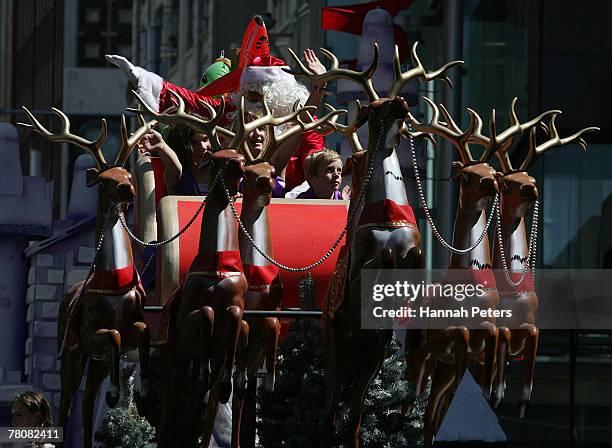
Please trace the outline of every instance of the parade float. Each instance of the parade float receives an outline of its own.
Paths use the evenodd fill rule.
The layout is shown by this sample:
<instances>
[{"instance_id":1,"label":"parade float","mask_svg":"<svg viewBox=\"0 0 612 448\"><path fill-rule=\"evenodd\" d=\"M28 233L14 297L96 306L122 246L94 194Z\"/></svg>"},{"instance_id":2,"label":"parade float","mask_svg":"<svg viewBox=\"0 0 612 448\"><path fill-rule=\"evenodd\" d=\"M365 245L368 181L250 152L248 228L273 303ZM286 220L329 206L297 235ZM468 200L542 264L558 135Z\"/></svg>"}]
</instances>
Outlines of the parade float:
<instances>
[{"instance_id":1,"label":"parade float","mask_svg":"<svg viewBox=\"0 0 612 448\"><path fill-rule=\"evenodd\" d=\"M83 400L84 445L92 446L94 404L101 381L110 372L110 390L104 395L109 408L116 406L121 396L119 361L124 352L139 349L139 408L145 416L150 403L149 337L154 340L161 360L162 410L158 446L172 446L180 436L188 446L209 446L219 404L231 404L231 445L238 447L241 439L254 443L252 420L248 434L240 430L242 411L258 399L255 388L260 375L264 395L274 401L277 348L282 343L280 318L321 319L321 345L325 358L325 389L321 411L321 447L332 447L340 440L348 446L359 447L365 395L384 364L394 333L391 329L370 330L361 328L362 270L424 269L420 233L408 198L416 196L438 241L452 254L448 268L468 271L474 282L489 280L486 302L492 309L505 303L518 309L514 321L484 319L475 328L448 324L448 328L407 330L404 345L407 379L417 391L405 401L403 412L409 414L432 374L431 392L424 417L425 443L432 444L468 368L477 379L483 396L498 405L504 395L504 368L511 359L524 358L525 372L520 401L522 417L530 397L539 334L534 320L538 304L534 282L539 197L534 180L525 172L537 154L575 141L586 147L582 134L598 128L587 128L562 139L554 126L559 110L545 112L523 124L517 117L512 100L509 128L499 133L492 110L487 133L478 113L469 109L470 123L464 132L445 108L424 97L433 114L430 122L417 121L402 94L410 81L447 80L447 71L463 61L453 61L429 72L421 63L413 44L409 69L402 68L397 47L392 58L392 75L384 85L372 82L379 63L379 46L374 42L368 64L356 70L341 68L334 53L321 49L330 67L317 74L292 52L296 75L318 84L341 80L355 84L366 100L351 106L351 118L344 119L342 111L329 106L327 115L317 119L310 114L313 108L296 103L289 114L274 116L266 104L264 117L246 122L244 101L229 106L239 124L233 131L224 127L225 100L175 87L158 76L116 57L109 59L127 73L139 101L138 128L130 137L124 118L121 129L122 145L114 163L108 163L100 150L107 134L104 120L98 139L90 141L71 133L69 117L54 109L63 121L63 132L51 133L26 109L31 129L52 141L71 143L89 152L97 164L87 172L87 184L98 188L95 247L85 279L67 292L59 308L58 344L61 361L60 425L67 429L71 403L88 360L87 383ZM270 155L284 140L307 132L327 135L334 132L347 139L351 148L352 196L348 201L270 199L275 174ZM174 125L182 123L210 136L213 143L211 189L206 197L162 195L159 163L140 159L132 175L123 168L134 145L157 121ZM416 139L439 136L452 142L462 159L452 165L452 176L459 184L459 202L452 243L447 243L437 231L426 205L414 148ZM131 245L155 247L155 295L146 300ZM264 151L254 158L244 142L257 127L281 127ZM408 194L396 150L401 141L411 153L417 191ZM523 133L529 136L528 154L516 170L508 154ZM132 231L123 214L136 196L136 231ZM347 406L341 436L336 427L341 399ZM309 295L320 312L303 309L299 298ZM533 210L531 235L527 237L525 216ZM260 44L266 28L258 17ZM489 246L488 229L493 229L493 249ZM203 423L199 417L206 401L207 409ZM494 279L493 266L505 274ZM252 61L270 54L251 54ZM471 153L478 145L481 156ZM237 198L242 180L242 199ZM140 266L149 267L149 257Z\"/></svg>"}]
</instances>

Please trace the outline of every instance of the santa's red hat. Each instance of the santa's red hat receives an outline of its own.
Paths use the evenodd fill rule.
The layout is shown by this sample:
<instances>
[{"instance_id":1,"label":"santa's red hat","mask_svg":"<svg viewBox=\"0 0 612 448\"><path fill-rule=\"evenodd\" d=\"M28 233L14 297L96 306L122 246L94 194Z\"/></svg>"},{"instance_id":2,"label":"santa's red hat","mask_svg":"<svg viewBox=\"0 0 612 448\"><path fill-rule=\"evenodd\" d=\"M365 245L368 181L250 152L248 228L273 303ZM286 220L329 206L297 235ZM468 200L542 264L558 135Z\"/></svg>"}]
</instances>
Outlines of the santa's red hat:
<instances>
[{"instance_id":1,"label":"santa's red hat","mask_svg":"<svg viewBox=\"0 0 612 448\"><path fill-rule=\"evenodd\" d=\"M273 56L263 56L261 57L256 57L248 66L243 69L240 79L240 86L247 86L251 84L268 85L288 78L289 77L293 77L282 69L289 69L289 67L284 61Z\"/></svg>"},{"instance_id":2,"label":"santa's red hat","mask_svg":"<svg viewBox=\"0 0 612 448\"><path fill-rule=\"evenodd\" d=\"M207 96L215 96L231 92L239 91L242 85L253 84L268 84L293 75L283 72L283 68L289 68L285 62L270 55L269 50L268 34L263 19L259 16L255 16L250 23L245 33L241 47L239 65L235 70L198 90L200 94Z\"/></svg>"}]
</instances>

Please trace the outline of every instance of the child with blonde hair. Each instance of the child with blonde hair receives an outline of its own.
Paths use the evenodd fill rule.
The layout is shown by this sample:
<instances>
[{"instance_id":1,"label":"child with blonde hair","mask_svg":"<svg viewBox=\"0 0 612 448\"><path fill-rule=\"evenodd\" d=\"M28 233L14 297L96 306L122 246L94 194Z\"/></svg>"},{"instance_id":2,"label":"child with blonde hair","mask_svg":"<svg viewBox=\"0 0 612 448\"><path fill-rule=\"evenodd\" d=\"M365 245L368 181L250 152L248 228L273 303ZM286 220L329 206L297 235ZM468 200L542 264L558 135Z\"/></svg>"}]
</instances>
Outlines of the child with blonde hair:
<instances>
[{"instance_id":1,"label":"child with blonde hair","mask_svg":"<svg viewBox=\"0 0 612 448\"><path fill-rule=\"evenodd\" d=\"M324 199L341 200L346 198L347 192L341 192L340 188L342 181L342 173L343 165L340 155L335 151L329 149L325 149L311 154L304 159L304 169L306 180L310 188L297 196L297 199Z\"/></svg>"}]
</instances>

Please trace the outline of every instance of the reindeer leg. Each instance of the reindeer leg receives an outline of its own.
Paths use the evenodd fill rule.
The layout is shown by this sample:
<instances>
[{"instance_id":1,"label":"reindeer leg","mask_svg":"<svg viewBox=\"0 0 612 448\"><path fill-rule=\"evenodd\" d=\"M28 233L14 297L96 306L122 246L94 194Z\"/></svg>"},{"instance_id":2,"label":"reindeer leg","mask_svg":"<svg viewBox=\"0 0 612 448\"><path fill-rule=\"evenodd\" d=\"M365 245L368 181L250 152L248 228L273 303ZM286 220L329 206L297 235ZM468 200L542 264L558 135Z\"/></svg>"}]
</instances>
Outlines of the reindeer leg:
<instances>
[{"instance_id":1,"label":"reindeer leg","mask_svg":"<svg viewBox=\"0 0 612 448\"><path fill-rule=\"evenodd\" d=\"M281 328L280 321L276 318L266 318L264 322L264 334L265 340L264 345L265 349L266 367L267 375L266 373L264 389L266 393L270 393L274 392L275 380L276 360L278 344Z\"/></svg>"},{"instance_id":2,"label":"reindeer leg","mask_svg":"<svg viewBox=\"0 0 612 448\"><path fill-rule=\"evenodd\" d=\"M435 433L438 429L437 425L437 421L442 417L439 413L445 395L449 390L455 378L454 365L438 362L433 376L431 390L426 409L424 422L425 430L425 444L429 446L432 444Z\"/></svg>"},{"instance_id":3,"label":"reindeer leg","mask_svg":"<svg viewBox=\"0 0 612 448\"><path fill-rule=\"evenodd\" d=\"M424 386L424 381L429 375L432 363L431 354L423 339L423 331L420 329L406 329L405 344L406 374L406 378L410 386L414 386L414 393L410 393L402 407L402 411L406 416L411 413L414 402L422 393ZM408 251L405 257L398 262L398 269L424 269L425 261L421 248L415 246Z\"/></svg>"},{"instance_id":4,"label":"reindeer leg","mask_svg":"<svg viewBox=\"0 0 612 448\"><path fill-rule=\"evenodd\" d=\"M243 406L247 384L247 354L249 335L249 325L245 320L241 320L241 331L238 341L236 357L237 371L234 376L234 393L232 401L232 435L231 440L232 448L239 448L240 444L240 432Z\"/></svg>"},{"instance_id":5,"label":"reindeer leg","mask_svg":"<svg viewBox=\"0 0 612 448\"><path fill-rule=\"evenodd\" d=\"M204 396L210 389L210 355L212 350L213 334L215 323L215 311L209 306L203 306L200 310L201 314L202 324L201 340L202 346L200 366L198 370L202 375L202 381L204 385L204 390L199 403L202 403Z\"/></svg>"},{"instance_id":6,"label":"reindeer leg","mask_svg":"<svg viewBox=\"0 0 612 448\"><path fill-rule=\"evenodd\" d=\"M227 342L225 362L221 379L220 378L219 402L224 404L228 402L232 391L232 384L231 382L237 344L241 328L241 324L243 312L240 306L233 305L227 308L224 314L223 331L223 340Z\"/></svg>"},{"instance_id":7,"label":"reindeer leg","mask_svg":"<svg viewBox=\"0 0 612 448\"><path fill-rule=\"evenodd\" d=\"M484 333L485 340L484 355L484 362L481 368L477 363L478 368L483 370L482 375L481 389L486 398L490 400L493 381L493 371L495 367L495 358L497 350L499 335L499 330L496 325L490 322L482 322L480 326Z\"/></svg>"},{"instance_id":8,"label":"reindeer leg","mask_svg":"<svg viewBox=\"0 0 612 448\"><path fill-rule=\"evenodd\" d=\"M452 392L449 387L444 394L442 398L436 411L435 418L435 428L440 428L443 417L446 415L452 399Z\"/></svg>"},{"instance_id":9,"label":"reindeer leg","mask_svg":"<svg viewBox=\"0 0 612 448\"><path fill-rule=\"evenodd\" d=\"M110 374L111 390L106 393L106 400L107 404L110 408L114 408L117 404L120 398L119 391L119 362L121 346L121 335L117 330L101 329L96 331L96 335L102 337L106 337L109 344L109 362Z\"/></svg>"},{"instance_id":10,"label":"reindeer leg","mask_svg":"<svg viewBox=\"0 0 612 448\"><path fill-rule=\"evenodd\" d=\"M148 393L148 384L150 372L149 367L150 341L150 331L144 322L135 322L132 327L136 332L138 346L140 370L141 384L140 390L137 395L137 402L140 415L145 415L148 405L147 401Z\"/></svg>"},{"instance_id":11,"label":"reindeer leg","mask_svg":"<svg viewBox=\"0 0 612 448\"><path fill-rule=\"evenodd\" d=\"M238 339L236 357L237 372L235 374L235 384L236 392L240 395L241 399L244 398L244 393L246 389L247 382L248 352L248 348L250 333L250 327L246 320L240 320L241 327L240 334Z\"/></svg>"},{"instance_id":12,"label":"reindeer leg","mask_svg":"<svg viewBox=\"0 0 612 448\"><path fill-rule=\"evenodd\" d=\"M193 325L194 340L199 342L198 346L194 348L194 356L191 356L191 393L188 394L188 407L190 416L196 416L202 414L202 407L206 393L210 390L209 379L209 363L212 344L212 338L214 322L214 310L209 306L205 306L197 310L193 311L189 316L191 325ZM194 446L200 433L200 429L197 425L196 419L191 418L188 423L189 427L188 434L188 446Z\"/></svg>"},{"instance_id":13,"label":"reindeer leg","mask_svg":"<svg viewBox=\"0 0 612 448\"><path fill-rule=\"evenodd\" d=\"M202 403L203 397L205 394L205 386L201 383L200 378L201 380L202 363L200 358L192 357L191 360L191 379L190 377L191 384L192 396L196 396L196 400L192 400L192 410L198 413L200 403Z\"/></svg>"},{"instance_id":14,"label":"reindeer leg","mask_svg":"<svg viewBox=\"0 0 612 448\"><path fill-rule=\"evenodd\" d=\"M67 348L62 355L60 367L61 389L59 412L59 425L66 431L72 400L80 385L87 359L79 350L71 351Z\"/></svg>"},{"instance_id":15,"label":"reindeer leg","mask_svg":"<svg viewBox=\"0 0 612 448\"><path fill-rule=\"evenodd\" d=\"M209 392L209 395L202 436L201 448L208 448L211 440L215 421L218 409L219 401L220 386L219 382L215 382Z\"/></svg>"},{"instance_id":16,"label":"reindeer leg","mask_svg":"<svg viewBox=\"0 0 612 448\"><path fill-rule=\"evenodd\" d=\"M492 397L492 404L495 409L503 399L505 391L505 376L506 358L511 338L510 330L506 327L499 327L499 342L497 352L495 383L495 386Z\"/></svg>"},{"instance_id":17,"label":"reindeer leg","mask_svg":"<svg viewBox=\"0 0 612 448\"><path fill-rule=\"evenodd\" d=\"M450 326L444 330L446 337L450 339L452 349L454 352L455 379L454 388L456 390L461 379L465 371L467 352L467 348L469 341L469 330L463 326Z\"/></svg>"},{"instance_id":18,"label":"reindeer leg","mask_svg":"<svg viewBox=\"0 0 612 448\"><path fill-rule=\"evenodd\" d=\"M417 397L421 396L426 386L428 380L435 366L435 359L428 350L428 354L425 361L425 367L423 370L423 376L419 380L417 384L418 388L416 389Z\"/></svg>"},{"instance_id":19,"label":"reindeer leg","mask_svg":"<svg viewBox=\"0 0 612 448\"><path fill-rule=\"evenodd\" d=\"M521 325L521 329L527 333L526 337L525 346L524 370L523 383L519 403L519 414L520 418L524 418L526 414L533 386L533 380L539 335L539 330L535 325L526 323Z\"/></svg>"},{"instance_id":20,"label":"reindeer leg","mask_svg":"<svg viewBox=\"0 0 612 448\"><path fill-rule=\"evenodd\" d=\"M405 377L409 385L414 387L414 392L410 393L402 406L402 411L406 416L412 412L412 408L415 401L422 393L424 388L426 378L431 370L432 360L431 354L428 347L422 340L422 334L421 330L406 330L405 349L406 368Z\"/></svg>"},{"instance_id":21,"label":"reindeer leg","mask_svg":"<svg viewBox=\"0 0 612 448\"><path fill-rule=\"evenodd\" d=\"M107 362L94 360L90 358L87 371L86 387L83 399L83 413L84 435L84 448L92 448L93 426L93 418L95 401L100 385L107 375L108 371Z\"/></svg>"},{"instance_id":22,"label":"reindeer leg","mask_svg":"<svg viewBox=\"0 0 612 448\"><path fill-rule=\"evenodd\" d=\"M378 356L365 356L359 359L359 368L353 386L349 407L348 425L347 446L355 448L359 448L360 442L359 437L361 420L363 408L363 404L366 394L371 383L378 373L383 363L385 355L385 349L376 343L376 347L369 347L369 350L364 350L364 353L375 354Z\"/></svg>"},{"instance_id":23,"label":"reindeer leg","mask_svg":"<svg viewBox=\"0 0 612 448\"><path fill-rule=\"evenodd\" d=\"M61 390L59 412L59 425L66 431L72 400L79 387L82 377L87 358L82 352L80 348L73 350L66 347L61 357L60 370L61 386ZM72 298L72 294L66 294L60 304L59 311L57 340L60 345L68 324L68 315L67 308Z\"/></svg>"}]
</instances>

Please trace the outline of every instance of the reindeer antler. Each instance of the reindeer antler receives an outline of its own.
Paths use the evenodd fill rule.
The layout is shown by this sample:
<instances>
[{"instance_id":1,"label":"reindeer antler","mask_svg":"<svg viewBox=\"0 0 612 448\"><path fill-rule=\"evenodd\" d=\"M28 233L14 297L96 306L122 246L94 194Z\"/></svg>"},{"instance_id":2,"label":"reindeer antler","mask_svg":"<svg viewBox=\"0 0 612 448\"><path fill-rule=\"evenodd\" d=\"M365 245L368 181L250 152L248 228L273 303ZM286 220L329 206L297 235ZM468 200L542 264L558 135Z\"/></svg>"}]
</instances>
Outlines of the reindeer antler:
<instances>
[{"instance_id":1,"label":"reindeer antler","mask_svg":"<svg viewBox=\"0 0 612 448\"><path fill-rule=\"evenodd\" d=\"M412 63L414 67L402 73L399 55L399 50L397 45L395 46L393 62L395 79L388 91L387 98L393 98L397 96L406 83L415 78L419 78L422 82L428 82L435 79L439 79L447 83L449 87L452 87L452 83L449 77L444 73L449 69L454 66L465 63L461 60L457 60L449 62L433 72L427 72L421 62L416 51L419 42L414 42L411 49L411 55Z\"/></svg>"},{"instance_id":2,"label":"reindeer antler","mask_svg":"<svg viewBox=\"0 0 612 448\"><path fill-rule=\"evenodd\" d=\"M257 159L262 159L269 158L272 153L285 141L294 135L312 130L322 131L323 127L328 126L332 126L332 120L338 115L347 111L344 110L334 110L318 120L305 123L300 117L304 112L310 116L309 111L315 111L317 106L309 106L298 108L298 101L294 104L292 112L287 115L274 118L264 98L263 105L265 112L263 116L248 123L246 121L244 103L244 99L242 97L240 107L238 125L235 135L229 146L236 149L243 149L250 162L254 162ZM297 124L289 128L277 136L273 131L270 136L270 141L264 149L262 153L255 158L250 151L246 142L250 134L258 128L266 126L278 126L295 120Z\"/></svg>"},{"instance_id":3,"label":"reindeer antler","mask_svg":"<svg viewBox=\"0 0 612 448\"><path fill-rule=\"evenodd\" d=\"M364 150L358 138L357 130L360 126L359 119L359 114L357 113L353 121L349 123L347 118L347 124L345 125L339 123L335 120L329 124L334 130L336 132L343 135L348 141L351 147L353 154ZM325 104L326 109L331 112L337 111L334 107L328 104ZM362 106L358 99L356 100L357 110L360 110Z\"/></svg>"},{"instance_id":4,"label":"reindeer antler","mask_svg":"<svg viewBox=\"0 0 612 448\"><path fill-rule=\"evenodd\" d=\"M447 109L441 103L439 107L427 97L422 97L426 102L432 111L432 118L429 124L421 124L409 113L407 118L416 131L429 134L435 134L440 135L452 143L457 149L463 163L474 162L469 146L470 143L475 143L486 147L489 141L482 134L482 120L478 114L473 110L467 107L467 111L470 116L470 121L467 131L462 131L450 115ZM489 156L483 154L478 161L482 162L487 161ZM446 122L440 121L440 108L444 117Z\"/></svg>"},{"instance_id":5,"label":"reindeer antler","mask_svg":"<svg viewBox=\"0 0 612 448\"><path fill-rule=\"evenodd\" d=\"M495 109L492 110L489 122L489 144L485 152L489 156L495 153L501 165L502 171L507 172L512 171L509 155L509 151L512 146L515 137L522 135L525 131L542 125L542 119L550 115L562 113L558 110L552 110L546 111L534 118L522 124L519 121L515 110L518 97L514 97L511 102L509 112L510 126L502 132L498 134L496 128L496 118Z\"/></svg>"},{"instance_id":6,"label":"reindeer antler","mask_svg":"<svg viewBox=\"0 0 612 448\"><path fill-rule=\"evenodd\" d=\"M121 144L120 150L114 162L114 166L123 166L127 160L132 150L140 139L154 126L157 124L157 120L152 120L147 122L141 114L138 114L138 119L140 126L138 130L128 137L128 134L125 115L122 115L120 128Z\"/></svg>"},{"instance_id":7,"label":"reindeer antler","mask_svg":"<svg viewBox=\"0 0 612 448\"><path fill-rule=\"evenodd\" d=\"M101 119L101 128L99 136L93 141L87 140L70 132L70 122L67 116L60 110L54 107L51 108L53 112L61 118L63 122L63 131L59 134L54 134L47 130L34 116L25 106L21 106L30 120L30 124L18 122L18 125L28 128L41 135L50 141L57 142L71 143L84 149L94 158L99 169L108 166L101 149L101 147L107 136L107 124L105 119Z\"/></svg>"},{"instance_id":8,"label":"reindeer antler","mask_svg":"<svg viewBox=\"0 0 612 448\"><path fill-rule=\"evenodd\" d=\"M316 74L305 66L291 49L287 49L298 67L300 71L284 70L294 75L304 77L314 82L326 82L335 80L341 78L350 80L360 85L364 90L370 101L373 101L379 98L373 87L372 81L372 77L378 66L379 58L379 51L378 44L374 43L373 59L371 65L365 70L361 72L339 68L339 62L336 56L328 50L321 48L320 50L331 62L331 67L324 73L320 74Z\"/></svg>"},{"instance_id":9,"label":"reindeer antler","mask_svg":"<svg viewBox=\"0 0 612 448\"><path fill-rule=\"evenodd\" d=\"M581 136L586 133L601 130L597 127L587 127L565 138L560 138L555 124L556 118L561 112L552 115L548 126L546 126L549 132L550 139L539 145L536 142L536 128L531 129L528 154L521 164L519 170L525 170L533 160L535 156L543 153L553 148L565 145L572 142L578 143L585 152L587 148L587 143Z\"/></svg>"},{"instance_id":10,"label":"reindeer antler","mask_svg":"<svg viewBox=\"0 0 612 448\"><path fill-rule=\"evenodd\" d=\"M325 104L326 108L330 111L324 116L315 121L308 111L308 106L297 111L296 121L297 125L291 127L280 134L272 133L271 139L271 143L266 147L265 152L266 156L270 157L281 144L289 138L299 133L304 133L312 130L322 134L327 133L336 126L338 115L348 112L343 109L337 110L333 108L330 110L328 104ZM301 117L303 111L309 117L309 121L305 122Z\"/></svg>"},{"instance_id":11,"label":"reindeer antler","mask_svg":"<svg viewBox=\"0 0 612 448\"><path fill-rule=\"evenodd\" d=\"M208 120L202 118L196 115L185 112L185 104L180 95L171 89L168 89L172 96L176 106L169 108L163 112L159 113L150 108L138 94L137 92L132 91L139 103L144 109L144 111L137 109L128 108L128 110L139 113L143 112L154 117L161 122L169 124L184 124L189 126L197 132L207 134L210 139L213 152L223 149L216 134L221 133L228 136L234 135L231 131L221 128L218 124L225 111L225 101L222 97L219 112L216 112L212 106L200 100L200 105L206 109L210 116Z\"/></svg>"}]
</instances>

